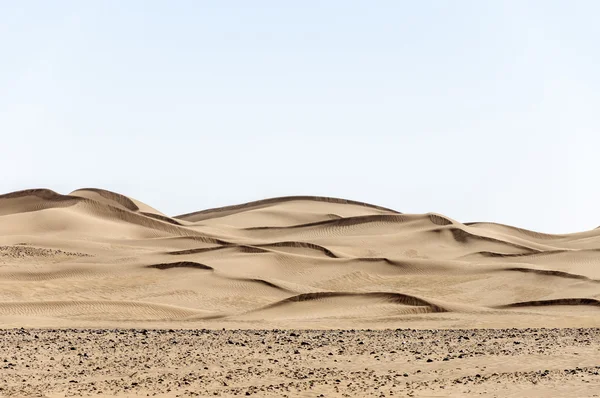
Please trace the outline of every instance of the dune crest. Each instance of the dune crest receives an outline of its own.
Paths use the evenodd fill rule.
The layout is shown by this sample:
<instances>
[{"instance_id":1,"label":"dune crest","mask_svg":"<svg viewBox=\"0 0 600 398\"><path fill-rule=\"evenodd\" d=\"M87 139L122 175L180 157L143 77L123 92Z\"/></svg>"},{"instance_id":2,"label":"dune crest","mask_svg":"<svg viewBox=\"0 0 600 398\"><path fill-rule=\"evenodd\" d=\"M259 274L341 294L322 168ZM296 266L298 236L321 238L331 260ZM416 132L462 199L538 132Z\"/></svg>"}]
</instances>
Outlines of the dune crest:
<instances>
[{"instance_id":1,"label":"dune crest","mask_svg":"<svg viewBox=\"0 0 600 398\"><path fill-rule=\"evenodd\" d=\"M467 327L527 327L531 321L537 326L600 326L600 229L571 234L553 235L495 223L463 223L439 214L405 214L384 207L351 200L309 196L281 197L212 209L171 217L133 198L103 189L85 188L63 195L47 189L33 189L0 195L0 320L27 320L26 324L39 326L140 325L166 324L184 327L303 327L309 323L311 327Z\"/></svg>"}]
</instances>

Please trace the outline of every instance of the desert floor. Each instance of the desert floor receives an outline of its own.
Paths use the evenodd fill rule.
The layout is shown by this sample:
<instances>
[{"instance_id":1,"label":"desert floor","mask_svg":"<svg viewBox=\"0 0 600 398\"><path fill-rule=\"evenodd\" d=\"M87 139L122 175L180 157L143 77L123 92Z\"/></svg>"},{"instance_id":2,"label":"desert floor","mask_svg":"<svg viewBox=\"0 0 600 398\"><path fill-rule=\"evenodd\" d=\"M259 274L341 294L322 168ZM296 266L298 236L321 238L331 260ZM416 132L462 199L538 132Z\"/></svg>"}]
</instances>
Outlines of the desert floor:
<instances>
[{"instance_id":1,"label":"desert floor","mask_svg":"<svg viewBox=\"0 0 600 398\"><path fill-rule=\"evenodd\" d=\"M87 394L155 394L333 396L399 395L442 396L487 393L499 396L591 396L598 393L600 305L600 229L556 236L489 222L461 222L439 214L405 214L375 205L342 199L302 196L268 199L171 217L135 199L102 189L82 189L63 195L44 188L0 195L0 313L1 343L0 394L57 396Z\"/></svg>"},{"instance_id":2,"label":"desert floor","mask_svg":"<svg viewBox=\"0 0 600 398\"><path fill-rule=\"evenodd\" d=\"M369 331L347 330L217 330L64 330L14 329L0 331L0 392L6 396L49 396L110 395L135 396L237 396L308 397L418 396L423 397L478 395L492 396L585 397L600 396L600 329L567 329L391 330Z\"/></svg>"}]
</instances>

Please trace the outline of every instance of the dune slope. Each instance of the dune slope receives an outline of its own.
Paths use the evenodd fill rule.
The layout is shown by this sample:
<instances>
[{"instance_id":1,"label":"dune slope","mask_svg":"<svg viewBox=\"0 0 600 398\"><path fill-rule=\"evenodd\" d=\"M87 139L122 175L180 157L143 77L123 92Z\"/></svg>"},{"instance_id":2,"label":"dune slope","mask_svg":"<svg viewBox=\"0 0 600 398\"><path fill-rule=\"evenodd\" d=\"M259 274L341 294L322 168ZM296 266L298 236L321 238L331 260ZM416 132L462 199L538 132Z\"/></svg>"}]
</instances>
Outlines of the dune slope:
<instances>
[{"instance_id":1,"label":"dune slope","mask_svg":"<svg viewBox=\"0 0 600 398\"><path fill-rule=\"evenodd\" d=\"M600 229L565 235L545 234L493 223L462 223L438 214L405 214L382 207L350 200L305 196L276 198L171 217L133 198L105 190L86 188L64 195L43 188L0 195L0 320L5 326L66 327L114 326L231 327L357 328L413 327L418 328L600 326Z\"/></svg>"}]
</instances>

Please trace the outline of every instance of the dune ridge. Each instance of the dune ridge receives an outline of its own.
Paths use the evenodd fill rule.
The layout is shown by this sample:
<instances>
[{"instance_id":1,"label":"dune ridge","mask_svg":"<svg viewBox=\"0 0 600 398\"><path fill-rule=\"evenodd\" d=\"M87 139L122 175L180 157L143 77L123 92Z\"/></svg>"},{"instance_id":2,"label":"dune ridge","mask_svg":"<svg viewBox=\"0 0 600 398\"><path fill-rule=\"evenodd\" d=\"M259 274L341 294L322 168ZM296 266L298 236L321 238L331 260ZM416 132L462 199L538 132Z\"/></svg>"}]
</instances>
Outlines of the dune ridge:
<instances>
[{"instance_id":1,"label":"dune ridge","mask_svg":"<svg viewBox=\"0 0 600 398\"><path fill-rule=\"evenodd\" d=\"M187 261L180 261L182 262L167 263L153 264L145 266L148 268L153 268L161 270L165 270L175 268L186 268L206 270L214 270L213 268L203 264L195 262Z\"/></svg>"},{"instance_id":2,"label":"dune ridge","mask_svg":"<svg viewBox=\"0 0 600 398\"><path fill-rule=\"evenodd\" d=\"M363 298L373 298L382 300L397 304L401 304L416 307L428 307L437 312L445 312L445 309L428 302L425 300L412 296L398 293L376 292L361 293L343 292L320 292L316 293L307 293L293 296L276 303L271 304L266 308L272 308L285 305L289 303L304 302L319 300L330 298L358 297Z\"/></svg>"},{"instance_id":3,"label":"dune ridge","mask_svg":"<svg viewBox=\"0 0 600 398\"><path fill-rule=\"evenodd\" d=\"M288 196L259 200L237 205L233 205L203 210L176 216L174 218L193 221L199 221L208 218L207 215L216 213L221 215L230 214L234 212L251 210L275 204L296 201L309 201L336 204L343 204L360 206L391 213L402 214L394 210L379 206L363 202L337 198L330 197L310 196Z\"/></svg>"},{"instance_id":4,"label":"dune ridge","mask_svg":"<svg viewBox=\"0 0 600 398\"><path fill-rule=\"evenodd\" d=\"M170 217L138 200L103 189L85 188L63 195L48 189L31 189L0 195L0 319L27 319L26 325L146 325L161 322L182 327L276 326L349 327L436 326L440 327L491 326L565 325L600 326L600 229L556 236L495 223L478 222L462 223L437 213L405 214L388 208L352 200L311 196L279 197L200 211Z\"/></svg>"},{"instance_id":5,"label":"dune ridge","mask_svg":"<svg viewBox=\"0 0 600 398\"><path fill-rule=\"evenodd\" d=\"M600 307L600 300L587 298L561 298L559 299L542 300L532 301L526 301L508 304L499 307L502 308L530 307L547 306L593 306Z\"/></svg>"}]
</instances>

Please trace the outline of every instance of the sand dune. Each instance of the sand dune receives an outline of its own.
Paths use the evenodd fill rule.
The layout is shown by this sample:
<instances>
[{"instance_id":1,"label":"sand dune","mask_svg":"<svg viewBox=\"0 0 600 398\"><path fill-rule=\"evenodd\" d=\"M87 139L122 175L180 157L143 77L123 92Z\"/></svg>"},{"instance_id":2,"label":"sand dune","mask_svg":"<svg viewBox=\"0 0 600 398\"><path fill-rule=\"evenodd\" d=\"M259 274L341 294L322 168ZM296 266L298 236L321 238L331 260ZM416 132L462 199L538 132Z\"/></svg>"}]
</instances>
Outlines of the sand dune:
<instances>
[{"instance_id":1,"label":"sand dune","mask_svg":"<svg viewBox=\"0 0 600 398\"><path fill-rule=\"evenodd\" d=\"M174 325L178 327L308 327L312 328L459 327L600 326L600 229L558 236L494 223L463 223L439 214L405 214L379 206L349 200L304 196L275 198L170 217L135 199L106 190L86 188L64 195L43 188L0 195L0 319L6 326L133 326Z\"/></svg>"}]
</instances>

